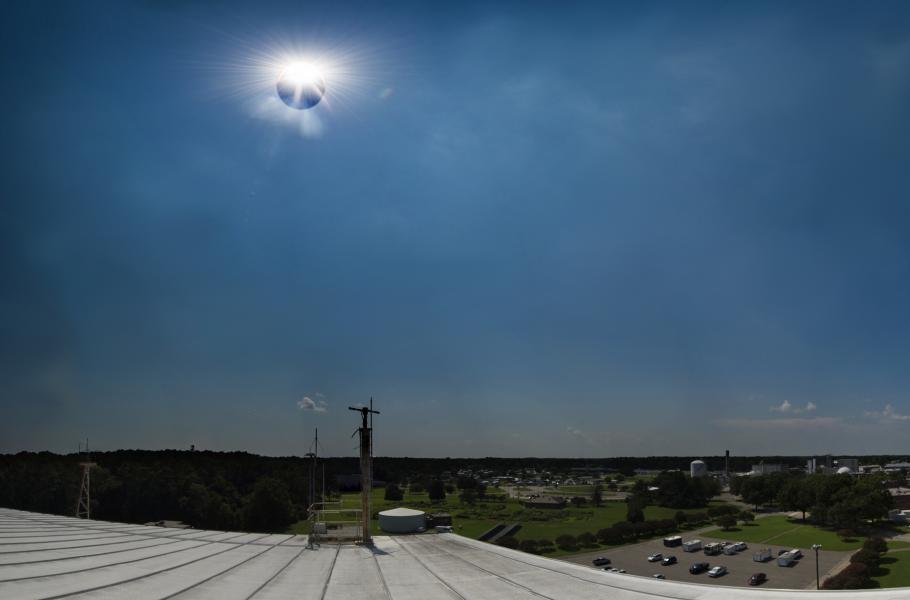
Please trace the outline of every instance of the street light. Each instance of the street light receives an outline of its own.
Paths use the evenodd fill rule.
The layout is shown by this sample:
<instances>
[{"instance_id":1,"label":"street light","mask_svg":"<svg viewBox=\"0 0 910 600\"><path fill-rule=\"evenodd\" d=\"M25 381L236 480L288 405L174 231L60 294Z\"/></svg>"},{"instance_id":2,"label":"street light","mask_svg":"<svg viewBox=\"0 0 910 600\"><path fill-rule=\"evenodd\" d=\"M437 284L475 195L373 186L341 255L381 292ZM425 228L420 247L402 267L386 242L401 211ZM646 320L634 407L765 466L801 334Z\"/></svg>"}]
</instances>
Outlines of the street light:
<instances>
[{"instance_id":1,"label":"street light","mask_svg":"<svg viewBox=\"0 0 910 600\"><path fill-rule=\"evenodd\" d=\"M819 566L819 550L823 547L819 544L813 544L811 548L815 551L816 559L816 590L820 589L820 584L819 579L820 581Z\"/></svg>"}]
</instances>

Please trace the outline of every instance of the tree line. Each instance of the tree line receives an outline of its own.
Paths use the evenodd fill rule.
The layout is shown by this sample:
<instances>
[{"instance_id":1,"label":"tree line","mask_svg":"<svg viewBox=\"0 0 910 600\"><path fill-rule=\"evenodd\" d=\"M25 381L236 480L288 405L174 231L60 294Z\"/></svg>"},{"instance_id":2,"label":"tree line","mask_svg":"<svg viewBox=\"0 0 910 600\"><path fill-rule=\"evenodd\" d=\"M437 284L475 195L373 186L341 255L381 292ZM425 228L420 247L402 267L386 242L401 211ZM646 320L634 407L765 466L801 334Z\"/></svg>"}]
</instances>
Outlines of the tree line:
<instances>
[{"instance_id":1,"label":"tree line","mask_svg":"<svg viewBox=\"0 0 910 600\"><path fill-rule=\"evenodd\" d=\"M775 505L783 509L801 512L804 519L819 525L841 530L846 534L866 526L870 523L887 518L888 512L894 505L894 500L885 485L886 475L871 475L860 477L832 474L794 475L782 473L773 473L766 475L734 478L731 482L731 492L741 496L744 501L754 506Z\"/></svg>"}]
</instances>

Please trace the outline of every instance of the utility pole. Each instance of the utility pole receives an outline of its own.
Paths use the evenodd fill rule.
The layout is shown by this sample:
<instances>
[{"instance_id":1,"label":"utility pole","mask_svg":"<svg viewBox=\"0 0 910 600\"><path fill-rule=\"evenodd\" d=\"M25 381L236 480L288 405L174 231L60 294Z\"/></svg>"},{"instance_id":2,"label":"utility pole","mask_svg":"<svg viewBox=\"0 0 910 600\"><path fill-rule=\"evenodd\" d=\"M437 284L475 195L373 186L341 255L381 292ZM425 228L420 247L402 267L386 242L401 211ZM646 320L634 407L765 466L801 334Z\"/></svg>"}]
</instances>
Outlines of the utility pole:
<instances>
[{"instance_id":1,"label":"utility pole","mask_svg":"<svg viewBox=\"0 0 910 600\"><path fill-rule=\"evenodd\" d=\"M349 410L360 412L362 417L362 424L359 429L361 478L362 494L361 502L362 520L362 544L367 545L372 545L370 528L371 514L370 502L372 487L372 446L371 436L372 430L371 423L372 419L371 414L381 414L372 408L372 396L369 407L349 407Z\"/></svg>"},{"instance_id":2,"label":"utility pole","mask_svg":"<svg viewBox=\"0 0 910 600\"><path fill-rule=\"evenodd\" d=\"M91 468L95 467L96 463L92 462L89 454L88 439L87 439L85 448L86 456L86 460L79 463L82 468L83 474L80 491L75 513L76 518L91 519L90 474Z\"/></svg>"},{"instance_id":3,"label":"utility pole","mask_svg":"<svg viewBox=\"0 0 910 600\"><path fill-rule=\"evenodd\" d=\"M820 589L820 583L819 560L819 550L823 547L819 544L813 544L811 548L815 551L816 559L816 590Z\"/></svg>"}]
</instances>

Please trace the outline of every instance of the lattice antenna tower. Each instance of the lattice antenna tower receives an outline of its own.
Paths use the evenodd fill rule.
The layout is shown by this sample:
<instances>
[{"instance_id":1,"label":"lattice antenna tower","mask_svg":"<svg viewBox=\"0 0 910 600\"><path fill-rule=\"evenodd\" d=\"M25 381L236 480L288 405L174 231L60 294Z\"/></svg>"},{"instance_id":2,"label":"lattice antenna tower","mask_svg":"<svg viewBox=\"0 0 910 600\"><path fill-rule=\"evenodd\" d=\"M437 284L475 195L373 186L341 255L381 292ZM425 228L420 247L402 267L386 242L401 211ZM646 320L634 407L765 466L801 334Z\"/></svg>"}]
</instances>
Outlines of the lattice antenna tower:
<instances>
[{"instance_id":1,"label":"lattice antenna tower","mask_svg":"<svg viewBox=\"0 0 910 600\"><path fill-rule=\"evenodd\" d=\"M361 477L362 541L363 545L372 545L370 528L371 512L370 502L372 487L372 444L371 440L372 428L372 415L381 413L372 409L372 396L369 407L364 406L358 407L349 407L349 410L361 412L362 424L355 433L359 432Z\"/></svg>"},{"instance_id":2,"label":"lattice antenna tower","mask_svg":"<svg viewBox=\"0 0 910 600\"><path fill-rule=\"evenodd\" d=\"M86 439L85 450L85 460L79 463L83 473L81 485L75 513L76 518L91 519L91 484L90 477L91 469L97 465L91 459L89 448L88 439ZM79 454L82 452L80 443Z\"/></svg>"}]
</instances>

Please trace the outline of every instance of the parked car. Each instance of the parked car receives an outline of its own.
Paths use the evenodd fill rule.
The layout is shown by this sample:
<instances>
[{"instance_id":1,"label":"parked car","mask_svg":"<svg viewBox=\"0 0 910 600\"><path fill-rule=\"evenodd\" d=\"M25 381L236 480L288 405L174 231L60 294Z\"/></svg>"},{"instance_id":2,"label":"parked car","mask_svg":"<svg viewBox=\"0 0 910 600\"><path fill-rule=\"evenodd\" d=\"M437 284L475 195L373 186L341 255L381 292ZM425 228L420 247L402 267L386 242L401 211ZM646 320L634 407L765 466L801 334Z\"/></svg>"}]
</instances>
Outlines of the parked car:
<instances>
[{"instance_id":1,"label":"parked car","mask_svg":"<svg viewBox=\"0 0 910 600\"><path fill-rule=\"evenodd\" d=\"M689 571L692 574L699 574L708 570L709 568L709 563L705 562L697 562L690 566Z\"/></svg>"},{"instance_id":2,"label":"parked car","mask_svg":"<svg viewBox=\"0 0 910 600\"><path fill-rule=\"evenodd\" d=\"M783 549L779 551L778 550L777 556L781 556L785 554L790 551Z\"/></svg>"},{"instance_id":3,"label":"parked car","mask_svg":"<svg viewBox=\"0 0 910 600\"><path fill-rule=\"evenodd\" d=\"M800 549L796 548L794 548L789 551L793 558L797 560L801 558L802 558L803 555Z\"/></svg>"},{"instance_id":4,"label":"parked car","mask_svg":"<svg viewBox=\"0 0 910 600\"><path fill-rule=\"evenodd\" d=\"M667 556L662 559L661 563L663 566L667 566L672 565L677 563L677 561L676 557L671 555L672 556Z\"/></svg>"},{"instance_id":5,"label":"parked car","mask_svg":"<svg viewBox=\"0 0 910 600\"><path fill-rule=\"evenodd\" d=\"M759 572L752 575L749 580L749 586L757 586L762 584L768 580L766 573Z\"/></svg>"},{"instance_id":6,"label":"parked car","mask_svg":"<svg viewBox=\"0 0 910 600\"><path fill-rule=\"evenodd\" d=\"M658 579L664 579L666 578L665 575L658 573L654 574L653 573L652 577Z\"/></svg>"},{"instance_id":7,"label":"parked car","mask_svg":"<svg viewBox=\"0 0 910 600\"><path fill-rule=\"evenodd\" d=\"M602 566L611 564L611 559L605 557L599 556L601 557L596 557L592 562L594 566Z\"/></svg>"},{"instance_id":8,"label":"parked car","mask_svg":"<svg viewBox=\"0 0 910 600\"><path fill-rule=\"evenodd\" d=\"M647 557L648 562L656 562L660 561L664 558L663 557L661 553L656 553Z\"/></svg>"},{"instance_id":9,"label":"parked car","mask_svg":"<svg viewBox=\"0 0 910 600\"><path fill-rule=\"evenodd\" d=\"M718 565L708 570L708 576L714 578L727 574L727 568L722 565Z\"/></svg>"}]
</instances>

